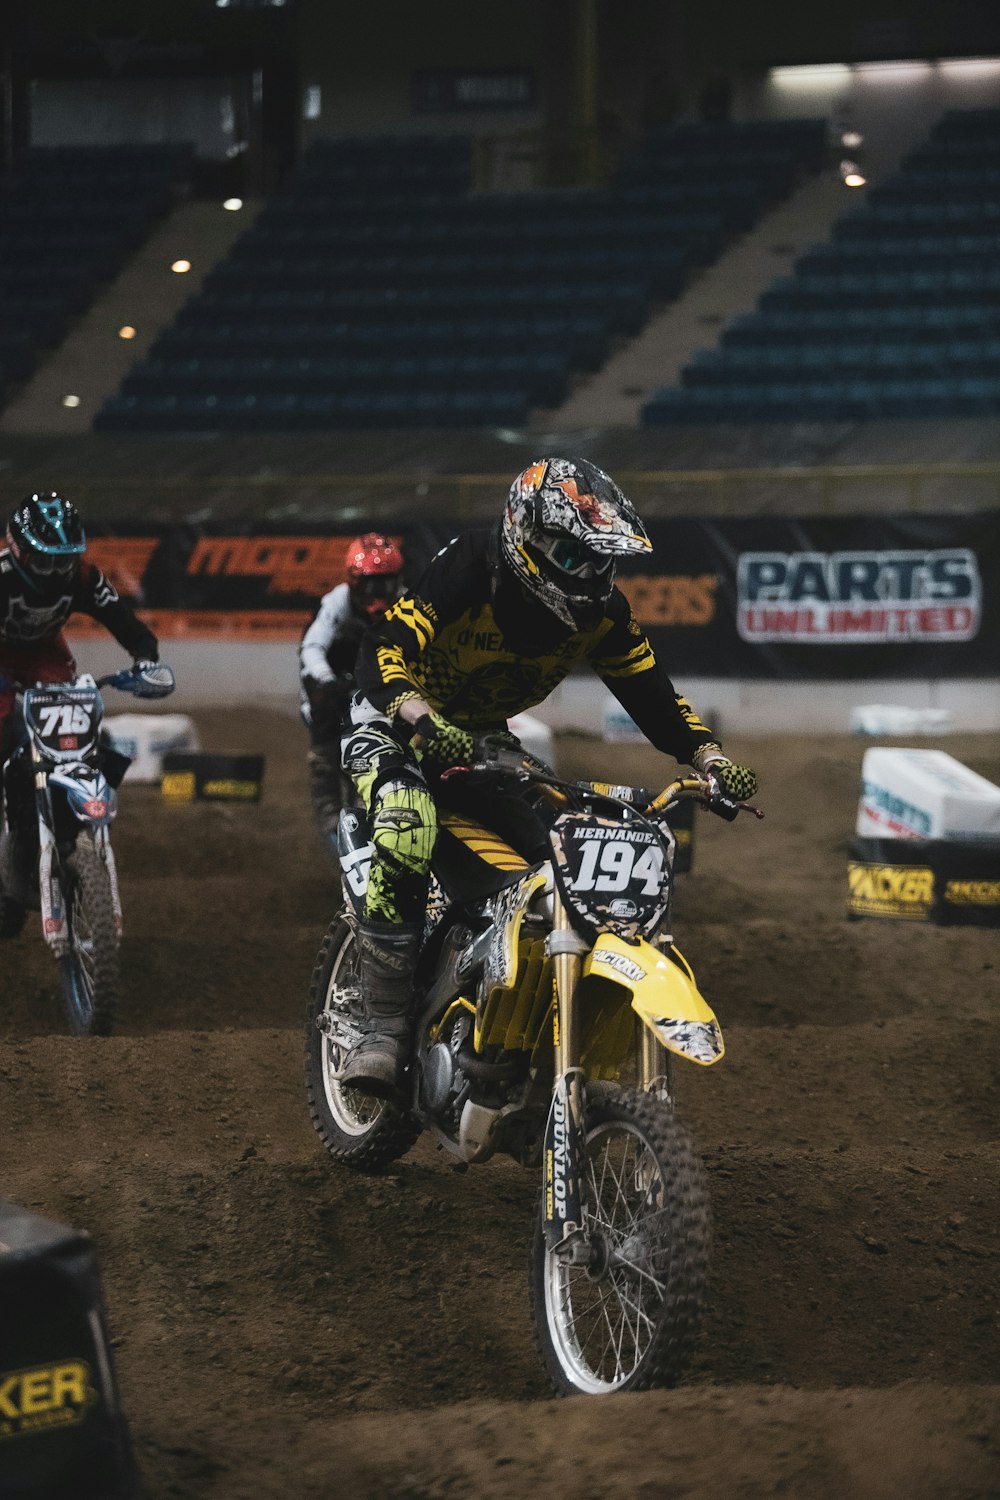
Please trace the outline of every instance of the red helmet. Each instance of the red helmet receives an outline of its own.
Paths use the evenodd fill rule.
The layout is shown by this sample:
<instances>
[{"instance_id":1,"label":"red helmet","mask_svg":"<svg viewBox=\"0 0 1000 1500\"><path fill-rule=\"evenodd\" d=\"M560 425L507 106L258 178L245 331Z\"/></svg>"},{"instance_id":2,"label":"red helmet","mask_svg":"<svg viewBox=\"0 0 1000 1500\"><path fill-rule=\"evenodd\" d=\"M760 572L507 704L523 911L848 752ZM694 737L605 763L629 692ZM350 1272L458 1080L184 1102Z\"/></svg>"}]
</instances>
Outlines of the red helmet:
<instances>
[{"instance_id":1,"label":"red helmet","mask_svg":"<svg viewBox=\"0 0 1000 1500\"><path fill-rule=\"evenodd\" d=\"M399 596L403 557L400 548L391 538L376 532L369 532L355 539L348 545L345 561L346 577L354 607L359 612L373 619L390 607Z\"/></svg>"}]
</instances>

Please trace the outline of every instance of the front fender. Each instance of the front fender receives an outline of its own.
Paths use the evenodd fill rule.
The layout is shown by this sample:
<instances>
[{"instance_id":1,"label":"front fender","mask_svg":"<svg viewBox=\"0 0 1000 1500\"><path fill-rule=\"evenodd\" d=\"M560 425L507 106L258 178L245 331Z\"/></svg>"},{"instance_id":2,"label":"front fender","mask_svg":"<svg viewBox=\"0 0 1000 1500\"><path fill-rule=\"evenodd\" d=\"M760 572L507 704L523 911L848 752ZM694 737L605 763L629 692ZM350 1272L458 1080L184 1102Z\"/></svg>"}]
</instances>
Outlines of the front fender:
<instances>
[{"instance_id":1,"label":"front fender","mask_svg":"<svg viewBox=\"0 0 1000 1500\"><path fill-rule=\"evenodd\" d=\"M115 818L117 811L117 795L100 770L81 762L60 765L50 772L48 779L50 790L57 790L65 797L70 813L78 822L100 828L106 827Z\"/></svg>"},{"instance_id":2,"label":"front fender","mask_svg":"<svg viewBox=\"0 0 1000 1500\"><path fill-rule=\"evenodd\" d=\"M682 967L642 939L635 943L628 943L613 934L602 934L584 963L583 977L592 974L619 984L630 991L632 1008L665 1048L702 1066L709 1066L720 1060L725 1051L721 1028L713 1012L700 994L691 971L681 959Z\"/></svg>"}]
</instances>

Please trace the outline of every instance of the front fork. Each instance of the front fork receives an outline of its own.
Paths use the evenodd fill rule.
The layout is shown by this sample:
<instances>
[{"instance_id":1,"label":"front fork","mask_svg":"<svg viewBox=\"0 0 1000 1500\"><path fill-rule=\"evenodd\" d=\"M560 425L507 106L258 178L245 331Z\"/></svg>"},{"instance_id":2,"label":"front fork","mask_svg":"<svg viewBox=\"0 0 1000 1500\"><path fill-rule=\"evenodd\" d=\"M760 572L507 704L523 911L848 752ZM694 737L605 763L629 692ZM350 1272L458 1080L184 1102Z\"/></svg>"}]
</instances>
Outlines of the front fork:
<instances>
[{"instance_id":1,"label":"front fork","mask_svg":"<svg viewBox=\"0 0 1000 1500\"><path fill-rule=\"evenodd\" d=\"M53 816L44 774L36 771L36 794L38 802L39 868L39 890L42 927L44 939L57 960L66 956L71 948L66 896L56 841L52 829ZM116 865L107 826L93 826L95 847L106 868L109 882L116 932L120 939L124 928Z\"/></svg>"},{"instance_id":2,"label":"front fork","mask_svg":"<svg viewBox=\"0 0 1000 1500\"><path fill-rule=\"evenodd\" d=\"M643 1092L651 1094L667 1105L672 1106L673 1099L670 1055L645 1024L638 1022L640 1029L640 1041L639 1064L640 1086Z\"/></svg>"},{"instance_id":3,"label":"front fork","mask_svg":"<svg viewBox=\"0 0 1000 1500\"><path fill-rule=\"evenodd\" d=\"M586 1127L585 1073L582 1065L581 1022L575 999L584 959L590 945L576 933L569 922L557 890L553 897L553 926L546 945L553 964L554 1004L553 1008L554 1088L546 1129L543 1157L543 1222L547 1249L574 1263L589 1264L593 1253L584 1229L584 1191L582 1181ZM670 1103L669 1055L646 1026L642 1026L639 1056L640 1088Z\"/></svg>"}]
</instances>

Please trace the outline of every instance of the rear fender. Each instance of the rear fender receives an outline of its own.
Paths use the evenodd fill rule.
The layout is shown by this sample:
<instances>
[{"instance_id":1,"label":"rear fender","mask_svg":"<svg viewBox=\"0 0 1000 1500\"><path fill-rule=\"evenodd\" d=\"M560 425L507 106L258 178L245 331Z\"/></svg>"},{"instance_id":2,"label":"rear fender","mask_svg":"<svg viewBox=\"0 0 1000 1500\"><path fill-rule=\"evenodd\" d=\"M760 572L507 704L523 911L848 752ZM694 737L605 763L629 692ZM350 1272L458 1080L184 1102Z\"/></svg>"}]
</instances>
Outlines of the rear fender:
<instances>
[{"instance_id":1,"label":"rear fender","mask_svg":"<svg viewBox=\"0 0 1000 1500\"><path fill-rule=\"evenodd\" d=\"M665 1048L702 1066L711 1066L724 1055L724 1042L717 1018L699 992L691 970L676 949L672 959L643 940L631 944L612 934L602 934L584 963L583 977L593 974L622 986L630 992L632 1008Z\"/></svg>"}]
</instances>

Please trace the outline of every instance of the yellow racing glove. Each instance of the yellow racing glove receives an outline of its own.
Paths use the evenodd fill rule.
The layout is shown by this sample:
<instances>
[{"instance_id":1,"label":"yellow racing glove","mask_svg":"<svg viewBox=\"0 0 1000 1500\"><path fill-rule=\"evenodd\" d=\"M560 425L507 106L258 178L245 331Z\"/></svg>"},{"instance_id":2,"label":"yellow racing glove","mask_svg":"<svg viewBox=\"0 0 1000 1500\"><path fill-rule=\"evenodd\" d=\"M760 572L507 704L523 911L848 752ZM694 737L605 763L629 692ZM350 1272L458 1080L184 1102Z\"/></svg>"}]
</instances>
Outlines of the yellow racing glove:
<instances>
[{"instance_id":1,"label":"yellow racing glove","mask_svg":"<svg viewBox=\"0 0 1000 1500\"><path fill-rule=\"evenodd\" d=\"M455 766L467 766L473 762L475 750L474 739L470 732L450 722L434 711L419 717L414 727L423 740L423 758L434 770L439 772Z\"/></svg>"}]
</instances>

